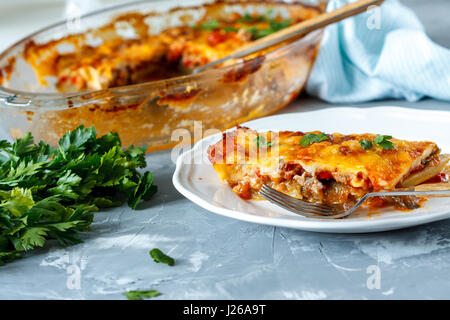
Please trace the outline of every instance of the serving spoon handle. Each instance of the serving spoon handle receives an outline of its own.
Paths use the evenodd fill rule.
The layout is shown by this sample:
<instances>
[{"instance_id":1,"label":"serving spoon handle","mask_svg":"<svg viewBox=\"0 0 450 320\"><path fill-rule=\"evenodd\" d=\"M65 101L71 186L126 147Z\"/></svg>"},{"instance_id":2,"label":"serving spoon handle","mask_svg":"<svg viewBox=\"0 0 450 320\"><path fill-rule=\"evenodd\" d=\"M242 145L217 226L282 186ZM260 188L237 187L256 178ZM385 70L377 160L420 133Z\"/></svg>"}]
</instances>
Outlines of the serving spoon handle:
<instances>
[{"instance_id":1,"label":"serving spoon handle","mask_svg":"<svg viewBox=\"0 0 450 320\"><path fill-rule=\"evenodd\" d=\"M330 12L323 13L315 17L293 25L288 27L243 46L226 57L219 59L205 65L196 68L191 72L195 74L220 64L228 60L233 59L241 58L276 45L286 41L291 41L299 38L313 31L324 27L328 25L358 14L365 11L372 6L380 6L385 0L360 0L353 3L348 4Z\"/></svg>"}]
</instances>

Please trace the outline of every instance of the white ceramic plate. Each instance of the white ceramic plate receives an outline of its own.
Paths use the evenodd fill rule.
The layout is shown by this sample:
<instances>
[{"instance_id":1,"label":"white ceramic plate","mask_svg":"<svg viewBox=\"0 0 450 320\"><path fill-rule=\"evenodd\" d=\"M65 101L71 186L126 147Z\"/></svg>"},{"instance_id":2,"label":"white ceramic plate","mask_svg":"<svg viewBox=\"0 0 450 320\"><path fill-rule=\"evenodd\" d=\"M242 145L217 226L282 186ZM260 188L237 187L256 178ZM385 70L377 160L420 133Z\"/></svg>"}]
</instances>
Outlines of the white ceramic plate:
<instances>
[{"instance_id":1,"label":"white ceramic plate","mask_svg":"<svg viewBox=\"0 0 450 320\"><path fill-rule=\"evenodd\" d=\"M220 180L206 156L207 147L221 139L221 134L208 137L196 143L192 149L180 155L177 160L176 170L173 177L173 182L177 190L190 200L209 211L229 217L245 221L283 227L320 232L355 233L384 231L408 227L445 219L450 217L450 198L431 198L425 202L422 208L405 212L387 208L374 211L363 209L346 219L324 220L302 217L280 208L266 201L245 201L233 193L227 184ZM355 108L335 108L309 112L286 114L268 117L243 124L258 131L273 130L311 131L318 130L329 133L338 132L346 134L367 132L392 135L397 138L411 140L427 140L436 142L444 153L450 153L450 112L416 110L394 107L378 107L365 109Z\"/></svg>"}]
</instances>

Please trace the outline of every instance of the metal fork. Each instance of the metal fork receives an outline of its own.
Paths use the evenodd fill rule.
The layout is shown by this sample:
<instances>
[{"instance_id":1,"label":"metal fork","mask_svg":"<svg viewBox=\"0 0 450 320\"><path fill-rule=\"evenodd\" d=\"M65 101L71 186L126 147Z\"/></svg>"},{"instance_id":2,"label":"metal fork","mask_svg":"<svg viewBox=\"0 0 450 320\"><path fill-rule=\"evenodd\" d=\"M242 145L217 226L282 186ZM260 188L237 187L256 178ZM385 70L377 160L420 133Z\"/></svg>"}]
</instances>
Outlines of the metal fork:
<instances>
[{"instance_id":1,"label":"metal fork","mask_svg":"<svg viewBox=\"0 0 450 320\"><path fill-rule=\"evenodd\" d=\"M343 210L336 207L320 204L305 202L278 191L266 185L263 185L259 192L259 195L271 202L285 209L302 216L323 219L334 219L343 218L348 216L355 212L357 208L361 206L364 201L371 197L396 196L420 196L433 195L450 196L450 190L417 191L412 190L379 192L374 192L366 194L351 208L347 210Z\"/></svg>"}]
</instances>

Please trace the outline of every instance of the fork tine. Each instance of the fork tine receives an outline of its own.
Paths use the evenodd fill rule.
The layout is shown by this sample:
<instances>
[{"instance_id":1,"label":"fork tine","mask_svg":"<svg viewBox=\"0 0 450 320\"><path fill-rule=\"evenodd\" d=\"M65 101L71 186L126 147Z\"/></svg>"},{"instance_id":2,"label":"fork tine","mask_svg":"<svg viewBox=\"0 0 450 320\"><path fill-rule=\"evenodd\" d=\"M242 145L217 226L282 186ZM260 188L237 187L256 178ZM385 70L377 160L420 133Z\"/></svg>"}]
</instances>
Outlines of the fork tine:
<instances>
[{"instance_id":1,"label":"fork tine","mask_svg":"<svg viewBox=\"0 0 450 320\"><path fill-rule=\"evenodd\" d=\"M282 201L272 197L272 196L268 194L263 191L260 191L260 195L269 201L287 210L300 215L316 218L317 217L322 217L312 212L310 212L304 211L303 209L299 209L289 205Z\"/></svg>"},{"instance_id":2,"label":"fork tine","mask_svg":"<svg viewBox=\"0 0 450 320\"><path fill-rule=\"evenodd\" d=\"M282 200L284 200L296 205L309 209L313 208L315 210L323 213L328 214L331 212L333 212L333 208L329 206L325 205L311 203L299 200L288 195L282 193L276 190L265 185L263 185L262 190L275 196L276 196Z\"/></svg>"},{"instance_id":3,"label":"fork tine","mask_svg":"<svg viewBox=\"0 0 450 320\"><path fill-rule=\"evenodd\" d=\"M286 201L275 194L271 193L269 193L264 190L260 190L260 194L264 196L269 197L274 200L276 200L280 203L283 203L284 205L299 211L301 211L318 215L330 215L330 210L326 211L326 212L320 209L316 209L315 207L311 206L304 206L294 203Z\"/></svg>"},{"instance_id":4,"label":"fork tine","mask_svg":"<svg viewBox=\"0 0 450 320\"><path fill-rule=\"evenodd\" d=\"M300 210L292 206L291 206L285 202L272 197L264 191L261 190L259 194L270 202L274 203L276 205L296 214L311 218L322 219L327 219L325 220L333 219L337 219L345 217L349 215L349 211L347 211L339 213L327 215L311 213L305 212L304 210Z\"/></svg>"},{"instance_id":5,"label":"fork tine","mask_svg":"<svg viewBox=\"0 0 450 320\"><path fill-rule=\"evenodd\" d=\"M295 203L302 204L300 205L312 206L324 209L328 211L331 209L328 205L316 204L311 203L300 200L278 191L266 185L263 185L263 187L267 192L276 194L285 199Z\"/></svg>"},{"instance_id":6,"label":"fork tine","mask_svg":"<svg viewBox=\"0 0 450 320\"><path fill-rule=\"evenodd\" d=\"M278 204L293 210L303 213L311 214L315 216L319 215L320 216L332 216L331 212L327 212L325 213L321 211L315 210L315 208L311 207L302 207L292 203L287 202L282 199L278 198L274 195L273 194L269 194L265 191L263 190L261 191L260 192L261 196L269 200L269 199Z\"/></svg>"}]
</instances>

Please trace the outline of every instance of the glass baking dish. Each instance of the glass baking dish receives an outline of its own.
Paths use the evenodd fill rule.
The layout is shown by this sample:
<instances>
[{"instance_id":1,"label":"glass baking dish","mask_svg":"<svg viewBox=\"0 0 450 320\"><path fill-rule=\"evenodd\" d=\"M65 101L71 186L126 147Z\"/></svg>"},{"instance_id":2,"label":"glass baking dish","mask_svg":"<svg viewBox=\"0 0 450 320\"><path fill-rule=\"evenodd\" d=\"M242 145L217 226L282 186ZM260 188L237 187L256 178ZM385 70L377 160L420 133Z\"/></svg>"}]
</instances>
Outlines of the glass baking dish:
<instances>
[{"instance_id":1,"label":"glass baking dish","mask_svg":"<svg viewBox=\"0 0 450 320\"><path fill-rule=\"evenodd\" d=\"M172 133L177 129L187 130L194 138L194 130L199 124L204 132L210 129L224 130L244 121L273 113L290 103L303 89L316 56L322 35L322 29L312 33L303 38L282 46L263 55L197 74L94 91L67 93L58 92L52 79L46 79L45 83L39 80L29 60L25 58L24 52L30 44L46 44L50 49L44 54L73 49L73 41L98 41L100 35L106 37L128 37L131 28L138 26L123 17L138 17L149 26L148 32L159 32L164 29L182 24L192 25L206 16L216 19L234 12L262 13L270 9L285 17L297 14L302 6L300 2L266 1L201 1L190 1L138 2L88 14L76 21L76 27L67 20L39 31L13 45L0 55L0 121L2 129L12 137L19 138L29 131L39 140L55 144L64 132L83 124L88 127L94 126L100 135L110 131L119 132L123 145L148 145L148 151L169 148L180 142ZM327 1L302 2L323 10ZM140 30L131 30L134 35L139 34Z\"/></svg>"}]
</instances>

